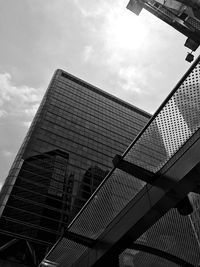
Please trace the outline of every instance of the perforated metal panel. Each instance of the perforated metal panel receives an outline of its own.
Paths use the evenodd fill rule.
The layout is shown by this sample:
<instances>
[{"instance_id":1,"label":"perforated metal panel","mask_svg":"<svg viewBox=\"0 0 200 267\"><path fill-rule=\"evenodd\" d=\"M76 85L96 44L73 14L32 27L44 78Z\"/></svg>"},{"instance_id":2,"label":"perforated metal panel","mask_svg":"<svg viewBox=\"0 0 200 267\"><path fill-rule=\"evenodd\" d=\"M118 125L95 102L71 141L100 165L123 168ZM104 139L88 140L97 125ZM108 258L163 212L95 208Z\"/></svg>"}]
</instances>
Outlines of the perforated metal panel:
<instances>
[{"instance_id":1,"label":"perforated metal panel","mask_svg":"<svg viewBox=\"0 0 200 267\"><path fill-rule=\"evenodd\" d=\"M84 246L72 241L65 238L62 238L58 245L56 247L52 252L47 259L50 262L55 262L57 263L59 267L62 267L71 266L71 264L75 261L86 251L87 247Z\"/></svg>"},{"instance_id":2,"label":"perforated metal panel","mask_svg":"<svg viewBox=\"0 0 200 267\"><path fill-rule=\"evenodd\" d=\"M165 215L155 224L146 232L143 235L146 237L142 239L139 238L135 243L141 244L164 251L196 266L200 263L200 249L198 241L196 237L196 234L193 227L192 222L189 216L180 216L176 209L171 210ZM147 264L146 266L151 266Z\"/></svg>"},{"instance_id":3,"label":"perforated metal panel","mask_svg":"<svg viewBox=\"0 0 200 267\"><path fill-rule=\"evenodd\" d=\"M90 203L84 211L74 222L70 228L70 231L95 240L102 234L105 229L130 201L142 188L145 184L132 176L127 174L122 171L117 169L113 174L95 195L91 200ZM71 266L72 260L76 261L85 251L87 249L83 246L78 244L75 245L72 241L62 238L53 251L49 255L46 259L50 261L55 261L62 264L58 266ZM74 255L69 257L66 255Z\"/></svg>"},{"instance_id":4,"label":"perforated metal panel","mask_svg":"<svg viewBox=\"0 0 200 267\"><path fill-rule=\"evenodd\" d=\"M146 183L142 182L130 175L128 175L121 170L117 169L106 182L102 185L101 190L99 190L91 200L89 204L82 215L77 218L70 229L70 231L86 236L90 238L97 239L99 236L105 229L108 225L121 211L130 201L142 188Z\"/></svg>"},{"instance_id":5,"label":"perforated metal panel","mask_svg":"<svg viewBox=\"0 0 200 267\"><path fill-rule=\"evenodd\" d=\"M125 157L125 160L129 161L151 171L156 172L160 170L163 166L177 151L195 132L199 128L200 122L200 66L198 63L196 67L184 81L162 109L146 130L134 144Z\"/></svg>"}]
</instances>

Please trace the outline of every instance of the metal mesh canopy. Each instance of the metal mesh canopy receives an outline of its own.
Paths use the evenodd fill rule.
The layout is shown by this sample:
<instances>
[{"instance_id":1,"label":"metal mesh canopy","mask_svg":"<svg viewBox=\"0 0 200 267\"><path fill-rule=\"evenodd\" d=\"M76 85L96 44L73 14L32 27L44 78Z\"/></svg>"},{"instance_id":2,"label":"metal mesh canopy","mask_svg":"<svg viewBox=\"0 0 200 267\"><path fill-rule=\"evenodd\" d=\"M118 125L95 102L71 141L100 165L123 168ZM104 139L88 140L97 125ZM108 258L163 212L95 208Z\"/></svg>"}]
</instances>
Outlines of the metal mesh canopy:
<instances>
[{"instance_id":1,"label":"metal mesh canopy","mask_svg":"<svg viewBox=\"0 0 200 267\"><path fill-rule=\"evenodd\" d=\"M125 156L125 159L144 168L154 172L154 173L160 170L164 165L178 150L197 130L200 124L200 64L199 63L181 84L178 89L167 102L165 106L161 110L132 147Z\"/></svg>"},{"instance_id":2,"label":"metal mesh canopy","mask_svg":"<svg viewBox=\"0 0 200 267\"><path fill-rule=\"evenodd\" d=\"M200 59L199 57L193 65L177 85L172 92L160 107L153 117L123 155L124 159L154 173L160 172L161 174L165 166L175 158L179 157L182 152L178 153L191 145L191 139L200 137L198 131L200 123ZM108 175L80 212L72 222L69 227L69 231L94 240L100 239L101 235L110 224L137 195L147 184L126 173L118 169L113 169ZM198 264L200 259L199 232L199 224L196 222L200 219L198 207L199 199L197 195L193 197L194 213L189 217L182 217L175 211L171 211L163 217L144 234L146 245L164 250L193 264ZM71 266L87 249L87 247L73 242L63 236L57 243L43 261L44 266L47 261L57 263L57 266ZM154 256L141 253L136 254L140 266L176 266L172 264L168 265L160 264L165 261ZM150 258L156 261L156 265L149 265L145 263ZM189 253L189 247L193 250ZM135 242L143 242L139 240Z\"/></svg>"},{"instance_id":3,"label":"metal mesh canopy","mask_svg":"<svg viewBox=\"0 0 200 267\"><path fill-rule=\"evenodd\" d=\"M200 262L200 249L196 233L200 229L194 229L194 225L191 216L180 216L176 209L171 210L147 231L143 234L142 238L137 239L135 244L142 244L148 247L154 248L168 253L186 261L187 262L197 267ZM143 257L142 253L137 255L137 259L141 258L140 259L141 263L143 261ZM155 266L161 266L159 265L152 265ZM170 265L163 265L166 266L172 266ZM149 266L148 264L145 266Z\"/></svg>"},{"instance_id":4,"label":"metal mesh canopy","mask_svg":"<svg viewBox=\"0 0 200 267\"><path fill-rule=\"evenodd\" d=\"M133 194L138 192L146 184L120 170L116 170L110 177L107 182L102 185L102 187L95 196L91 198L90 203L84 211L74 222L70 228L70 232L76 233L91 238L95 240L102 234L105 229L120 212L130 201L133 197ZM67 265L64 266L69 266L85 251L86 247L82 246L64 238L61 239L61 240L48 256L47 260L51 261L55 261L62 265L62 263Z\"/></svg>"}]
</instances>

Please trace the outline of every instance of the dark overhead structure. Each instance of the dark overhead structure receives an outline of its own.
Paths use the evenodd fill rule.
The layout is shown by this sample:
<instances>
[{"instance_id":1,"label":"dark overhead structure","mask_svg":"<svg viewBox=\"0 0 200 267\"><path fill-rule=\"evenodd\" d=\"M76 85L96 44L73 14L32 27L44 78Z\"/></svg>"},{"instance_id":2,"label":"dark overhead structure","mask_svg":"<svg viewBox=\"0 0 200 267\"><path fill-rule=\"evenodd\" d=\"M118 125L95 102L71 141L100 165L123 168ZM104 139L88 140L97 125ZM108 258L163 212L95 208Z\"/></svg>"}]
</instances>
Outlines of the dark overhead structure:
<instances>
[{"instance_id":1,"label":"dark overhead structure","mask_svg":"<svg viewBox=\"0 0 200 267\"><path fill-rule=\"evenodd\" d=\"M127 6L128 9L137 15L139 15L143 8L145 9L157 17L170 25L177 30L183 34L187 36L187 41L186 39L185 46L193 52L199 47L200 43L200 4L199 0L140 0L130 0ZM185 59L189 62L193 61L194 56L190 52Z\"/></svg>"},{"instance_id":2,"label":"dark overhead structure","mask_svg":"<svg viewBox=\"0 0 200 267\"><path fill-rule=\"evenodd\" d=\"M164 267L189 266L194 267L200 264L200 176L200 56L183 77L144 128L127 149L121 156L117 155L113 160L114 167L90 198L68 227L65 233L57 242L39 266L41 267L57 266L62 267L118 266L123 267L131 266L138 267L145 266Z\"/></svg>"}]
</instances>

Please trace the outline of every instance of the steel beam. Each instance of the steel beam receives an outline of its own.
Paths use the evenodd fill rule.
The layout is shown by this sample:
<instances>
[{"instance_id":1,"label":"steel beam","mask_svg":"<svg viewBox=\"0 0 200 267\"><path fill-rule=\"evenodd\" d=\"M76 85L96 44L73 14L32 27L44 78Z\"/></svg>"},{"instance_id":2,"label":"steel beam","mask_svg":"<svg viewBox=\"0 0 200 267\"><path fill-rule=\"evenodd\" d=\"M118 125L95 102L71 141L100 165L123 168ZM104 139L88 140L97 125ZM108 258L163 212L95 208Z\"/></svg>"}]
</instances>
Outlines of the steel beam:
<instances>
[{"instance_id":1,"label":"steel beam","mask_svg":"<svg viewBox=\"0 0 200 267\"><path fill-rule=\"evenodd\" d=\"M11 240L2 246L0 248L0 252L2 252L11 246L15 244L20 240L15 238Z\"/></svg>"},{"instance_id":2,"label":"steel beam","mask_svg":"<svg viewBox=\"0 0 200 267\"><path fill-rule=\"evenodd\" d=\"M65 236L66 238L75 242L83 245L87 247L91 247L89 248L93 247L96 241L90 238L88 238L84 236L68 231L67 230L64 234L64 238Z\"/></svg>"},{"instance_id":3,"label":"steel beam","mask_svg":"<svg viewBox=\"0 0 200 267\"><path fill-rule=\"evenodd\" d=\"M113 159L112 161L115 168L117 168L129 174L134 176L134 177L139 179L147 183L152 184L158 176L158 175L134 164L127 161L123 159L123 157L119 155L116 155Z\"/></svg>"}]
</instances>

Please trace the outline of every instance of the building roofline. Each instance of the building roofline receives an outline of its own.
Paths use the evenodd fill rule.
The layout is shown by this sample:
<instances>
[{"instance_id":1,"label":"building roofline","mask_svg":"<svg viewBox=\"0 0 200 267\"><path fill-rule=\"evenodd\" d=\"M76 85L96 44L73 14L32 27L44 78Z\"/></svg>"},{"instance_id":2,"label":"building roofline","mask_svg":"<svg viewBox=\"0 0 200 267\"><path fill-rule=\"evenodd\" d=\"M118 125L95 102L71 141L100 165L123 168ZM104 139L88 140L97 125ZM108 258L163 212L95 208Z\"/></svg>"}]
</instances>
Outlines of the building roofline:
<instances>
[{"instance_id":1,"label":"building roofline","mask_svg":"<svg viewBox=\"0 0 200 267\"><path fill-rule=\"evenodd\" d=\"M119 98L111 94L106 92L99 88L77 77L61 69L58 69L55 71L54 78L62 76L77 83L77 84L82 85L87 88L96 93L98 93L105 97L114 101L124 106L125 107L135 111L136 112L150 119L152 116L153 115L149 113Z\"/></svg>"}]
</instances>

